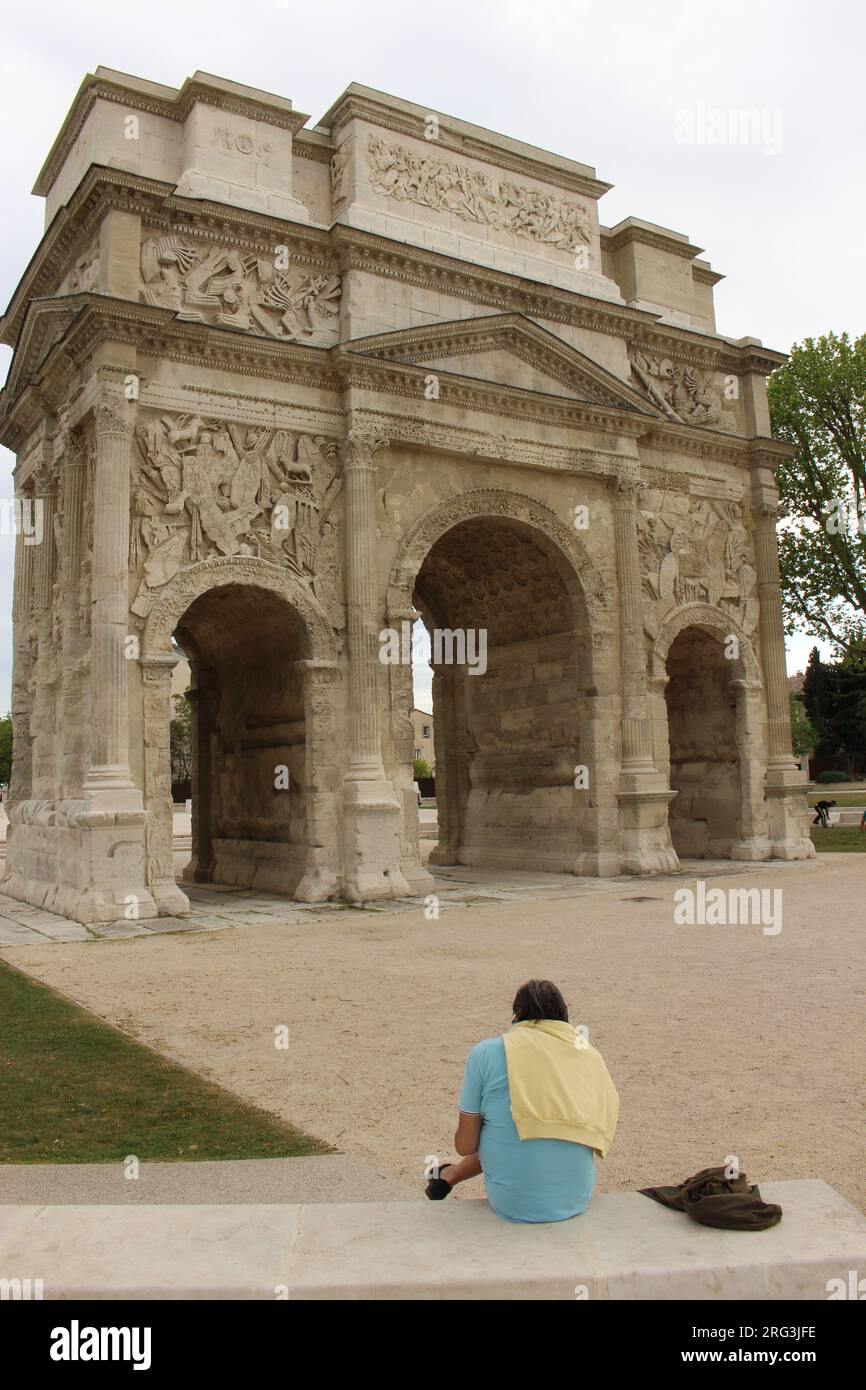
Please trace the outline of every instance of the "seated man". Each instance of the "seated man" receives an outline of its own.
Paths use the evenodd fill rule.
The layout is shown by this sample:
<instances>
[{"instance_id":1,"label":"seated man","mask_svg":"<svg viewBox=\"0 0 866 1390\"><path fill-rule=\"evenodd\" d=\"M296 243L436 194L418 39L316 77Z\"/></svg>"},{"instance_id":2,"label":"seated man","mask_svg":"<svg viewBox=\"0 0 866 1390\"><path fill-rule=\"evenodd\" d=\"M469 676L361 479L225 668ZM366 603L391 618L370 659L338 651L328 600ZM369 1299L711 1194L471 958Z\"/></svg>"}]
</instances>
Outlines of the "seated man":
<instances>
[{"instance_id":1,"label":"seated man","mask_svg":"<svg viewBox=\"0 0 866 1390\"><path fill-rule=\"evenodd\" d=\"M618 1118L619 1099L602 1057L568 1021L568 1010L559 989L549 981L530 980L518 990L513 1003L513 1025L506 1034L479 1042L469 1053L460 1097L455 1146L463 1160L433 1169L425 1192L432 1201L446 1197L454 1186L483 1172L488 1203L501 1218L515 1222L549 1222L565 1220L586 1210L595 1186L595 1152L605 1157L612 1141Z\"/></svg>"}]
</instances>

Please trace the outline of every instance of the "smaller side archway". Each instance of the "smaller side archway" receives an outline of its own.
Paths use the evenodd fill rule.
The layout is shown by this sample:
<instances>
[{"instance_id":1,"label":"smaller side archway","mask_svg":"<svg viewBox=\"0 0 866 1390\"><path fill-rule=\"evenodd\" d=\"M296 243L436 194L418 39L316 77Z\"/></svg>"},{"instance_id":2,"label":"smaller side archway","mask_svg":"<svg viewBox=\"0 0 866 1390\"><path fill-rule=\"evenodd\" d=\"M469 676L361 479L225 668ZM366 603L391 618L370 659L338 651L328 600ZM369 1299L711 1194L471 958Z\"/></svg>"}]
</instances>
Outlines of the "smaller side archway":
<instances>
[{"instance_id":1,"label":"smaller side archway","mask_svg":"<svg viewBox=\"0 0 866 1390\"><path fill-rule=\"evenodd\" d=\"M657 766L666 772L675 795L668 812L672 844L681 858L763 859L769 857L768 821L764 791L766 761L762 682L759 664L749 637L723 608L702 604L691 604L674 611L662 626L653 648L650 680Z\"/></svg>"},{"instance_id":2,"label":"smaller side archway","mask_svg":"<svg viewBox=\"0 0 866 1390\"><path fill-rule=\"evenodd\" d=\"M221 557L190 568L165 587L145 626L142 640L144 791L147 812L146 853L148 880L161 913L183 911L189 904L174 880L169 755L173 634L191 662L194 713L192 861L184 876L187 882L219 882L284 893L303 901L319 901L336 893L340 874L341 750L336 745L334 703L339 697L335 641L328 620L308 588L290 574L254 557Z\"/></svg>"}]
</instances>

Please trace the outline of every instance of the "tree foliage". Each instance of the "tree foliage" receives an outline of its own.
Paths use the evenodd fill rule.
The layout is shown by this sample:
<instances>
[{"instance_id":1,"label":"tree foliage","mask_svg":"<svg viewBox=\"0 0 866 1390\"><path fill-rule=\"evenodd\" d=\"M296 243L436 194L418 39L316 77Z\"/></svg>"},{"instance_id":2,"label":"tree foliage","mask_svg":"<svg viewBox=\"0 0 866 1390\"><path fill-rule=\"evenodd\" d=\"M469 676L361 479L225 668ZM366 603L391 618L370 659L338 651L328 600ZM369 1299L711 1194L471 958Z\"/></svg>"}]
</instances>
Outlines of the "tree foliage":
<instances>
[{"instance_id":1,"label":"tree foliage","mask_svg":"<svg viewBox=\"0 0 866 1390\"><path fill-rule=\"evenodd\" d=\"M170 745L171 779L173 783L188 781L192 773L192 719L193 707L185 695L174 695L173 700L175 714L170 721Z\"/></svg>"},{"instance_id":2,"label":"tree foliage","mask_svg":"<svg viewBox=\"0 0 866 1390\"><path fill-rule=\"evenodd\" d=\"M819 736L808 716L803 702L792 692L790 696L790 701L792 740L793 751L797 758L801 758L812 751L817 745Z\"/></svg>"},{"instance_id":3,"label":"tree foliage","mask_svg":"<svg viewBox=\"0 0 866 1390\"><path fill-rule=\"evenodd\" d=\"M817 648L812 649L804 680L803 693L806 712L818 736L815 748L819 755L843 760L851 772L866 760L866 656L863 645L856 645L845 659L836 663L824 663Z\"/></svg>"},{"instance_id":4,"label":"tree foliage","mask_svg":"<svg viewBox=\"0 0 866 1390\"><path fill-rule=\"evenodd\" d=\"M800 631L829 640L842 655L866 635L866 334L852 343L847 333L831 334L793 346L789 361L769 378L768 393L774 437L794 445L797 452L775 471L784 518L778 534L784 612L788 632Z\"/></svg>"}]
</instances>

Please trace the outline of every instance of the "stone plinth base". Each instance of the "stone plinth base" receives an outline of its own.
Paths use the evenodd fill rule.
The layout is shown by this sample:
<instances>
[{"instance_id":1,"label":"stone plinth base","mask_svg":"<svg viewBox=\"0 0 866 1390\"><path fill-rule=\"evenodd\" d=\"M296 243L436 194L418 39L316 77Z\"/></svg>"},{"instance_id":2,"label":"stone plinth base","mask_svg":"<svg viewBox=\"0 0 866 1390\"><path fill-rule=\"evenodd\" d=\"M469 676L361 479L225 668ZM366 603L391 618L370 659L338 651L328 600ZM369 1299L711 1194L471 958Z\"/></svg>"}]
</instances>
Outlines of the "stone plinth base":
<instances>
[{"instance_id":1,"label":"stone plinth base","mask_svg":"<svg viewBox=\"0 0 866 1390\"><path fill-rule=\"evenodd\" d=\"M343 894L348 901L360 901L413 895L400 865L400 807L390 782L383 780L346 780L345 787L344 820L344 841L345 863Z\"/></svg>"},{"instance_id":2,"label":"stone plinth base","mask_svg":"<svg viewBox=\"0 0 866 1390\"><path fill-rule=\"evenodd\" d=\"M139 793L132 791L105 791L72 802L25 801L12 804L6 851L11 868L1 887L12 897L40 906L87 925L125 918L134 921L158 916L158 907L144 880L144 835L146 820Z\"/></svg>"},{"instance_id":3,"label":"stone plinth base","mask_svg":"<svg viewBox=\"0 0 866 1390\"><path fill-rule=\"evenodd\" d=\"M809 831L809 823L812 814L808 805L808 794L813 785L808 782L806 774L793 766L775 768L771 766L766 775L766 795L769 817L769 829L772 857L787 860L814 858L815 850Z\"/></svg>"},{"instance_id":4,"label":"stone plinth base","mask_svg":"<svg viewBox=\"0 0 866 1390\"><path fill-rule=\"evenodd\" d=\"M620 812L621 850L622 872L637 874L674 873L679 865L679 860L671 841L668 820L668 807L676 793L666 786L664 778L658 773L645 774L622 774L618 798Z\"/></svg>"}]
</instances>

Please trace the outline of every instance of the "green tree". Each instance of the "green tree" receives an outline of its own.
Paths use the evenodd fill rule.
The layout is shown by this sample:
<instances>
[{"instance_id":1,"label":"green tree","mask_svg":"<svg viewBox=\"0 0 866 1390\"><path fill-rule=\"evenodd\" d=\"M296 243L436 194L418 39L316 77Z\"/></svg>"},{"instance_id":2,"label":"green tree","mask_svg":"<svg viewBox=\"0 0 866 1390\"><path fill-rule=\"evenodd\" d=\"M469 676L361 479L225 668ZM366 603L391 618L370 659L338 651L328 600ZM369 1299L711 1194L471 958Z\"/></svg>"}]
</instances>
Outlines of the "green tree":
<instances>
[{"instance_id":1,"label":"green tree","mask_svg":"<svg viewBox=\"0 0 866 1390\"><path fill-rule=\"evenodd\" d=\"M11 713L0 719L0 781L8 786L11 774L12 756L12 743L13 735Z\"/></svg>"},{"instance_id":2,"label":"green tree","mask_svg":"<svg viewBox=\"0 0 866 1390\"><path fill-rule=\"evenodd\" d=\"M170 748L171 778L172 782L182 782L191 778L192 766L192 705L185 695L174 695L173 700L175 713L170 723Z\"/></svg>"},{"instance_id":3,"label":"green tree","mask_svg":"<svg viewBox=\"0 0 866 1390\"><path fill-rule=\"evenodd\" d=\"M850 773L866 760L866 661L862 644L853 645L845 659L836 663L823 663L816 647L811 653L804 680L803 695L807 714L818 735L815 747L819 755L844 761Z\"/></svg>"},{"instance_id":4,"label":"green tree","mask_svg":"<svg viewBox=\"0 0 866 1390\"><path fill-rule=\"evenodd\" d=\"M803 701L791 691L790 700L792 739L793 751L797 758L801 758L812 751L818 743L818 734L808 717Z\"/></svg>"},{"instance_id":5,"label":"green tree","mask_svg":"<svg viewBox=\"0 0 866 1390\"><path fill-rule=\"evenodd\" d=\"M432 771L427 762L422 758L413 758L413 779L417 781L423 778L428 778L432 777Z\"/></svg>"},{"instance_id":6,"label":"green tree","mask_svg":"<svg viewBox=\"0 0 866 1390\"><path fill-rule=\"evenodd\" d=\"M775 470L784 517L778 534L784 613L788 632L801 631L829 639L842 655L866 635L866 334L852 343L848 334L831 334L793 346L789 361L769 377L768 394L774 437L794 445L797 452Z\"/></svg>"}]
</instances>

